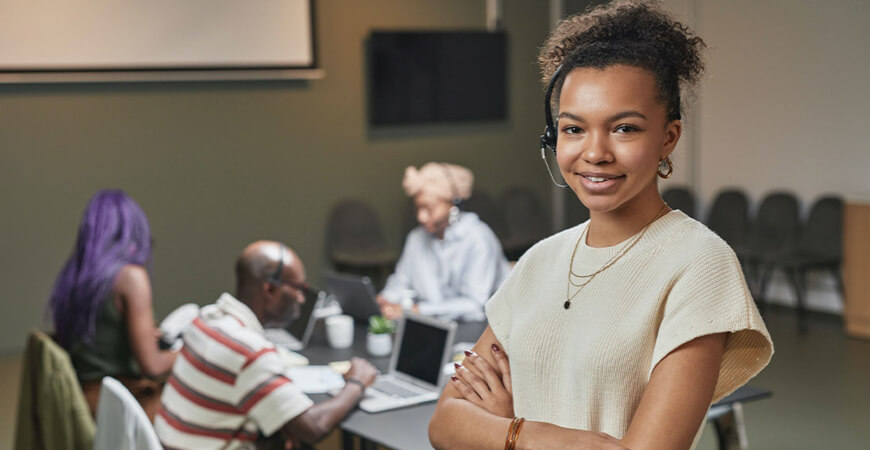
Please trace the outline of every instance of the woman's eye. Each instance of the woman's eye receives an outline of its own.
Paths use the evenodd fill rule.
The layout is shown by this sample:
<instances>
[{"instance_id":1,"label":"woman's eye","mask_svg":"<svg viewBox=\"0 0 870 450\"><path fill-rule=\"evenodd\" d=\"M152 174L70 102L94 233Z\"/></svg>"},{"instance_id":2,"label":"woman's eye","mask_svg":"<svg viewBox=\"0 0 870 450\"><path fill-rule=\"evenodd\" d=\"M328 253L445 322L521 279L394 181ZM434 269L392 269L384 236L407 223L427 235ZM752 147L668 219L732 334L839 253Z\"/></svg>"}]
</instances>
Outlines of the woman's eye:
<instances>
[{"instance_id":1,"label":"woman's eye","mask_svg":"<svg viewBox=\"0 0 870 450\"><path fill-rule=\"evenodd\" d=\"M616 126L615 132L620 133L630 133L635 132L640 130L636 127L629 125L621 125L617 127Z\"/></svg>"},{"instance_id":2,"label":"woman's eye","mask_svg":"<svg viewBox=\"0 0 870 450\"><path fill-rule=\"evenodd\" d=\"M563 133L570 134L575 134L580 133L584 130L576 126L566 126L562 129Z\"/></svg>"}]
</instances>

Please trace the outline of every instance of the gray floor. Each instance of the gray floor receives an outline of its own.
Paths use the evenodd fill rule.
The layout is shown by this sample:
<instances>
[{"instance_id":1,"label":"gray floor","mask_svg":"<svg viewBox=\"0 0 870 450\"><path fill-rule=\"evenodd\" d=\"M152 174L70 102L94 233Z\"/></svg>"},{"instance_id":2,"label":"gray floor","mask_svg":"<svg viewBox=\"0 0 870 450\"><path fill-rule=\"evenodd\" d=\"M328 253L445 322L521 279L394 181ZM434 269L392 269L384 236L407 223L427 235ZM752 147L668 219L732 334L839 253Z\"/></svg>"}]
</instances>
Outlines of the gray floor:
<instances>
[{"instance_id":1,"label":"gray floor","mask_svg":"<svg viewBox=\"0 0 870 450\"><path fill-rule=\"evenodd\" d=\"M809 331L804 335L798 335L794 309L770 306L763 316L774 341L775 353L770 365L749 384L767 388L773 391L773 397L744 405L744 410L750 449L870 449L870 341L849 338L844 334L841 318L822 314L811 314L809 321ZM708 426L697 449L712 450L716 448L712 427Z\"/></svg>"}]
</instances>

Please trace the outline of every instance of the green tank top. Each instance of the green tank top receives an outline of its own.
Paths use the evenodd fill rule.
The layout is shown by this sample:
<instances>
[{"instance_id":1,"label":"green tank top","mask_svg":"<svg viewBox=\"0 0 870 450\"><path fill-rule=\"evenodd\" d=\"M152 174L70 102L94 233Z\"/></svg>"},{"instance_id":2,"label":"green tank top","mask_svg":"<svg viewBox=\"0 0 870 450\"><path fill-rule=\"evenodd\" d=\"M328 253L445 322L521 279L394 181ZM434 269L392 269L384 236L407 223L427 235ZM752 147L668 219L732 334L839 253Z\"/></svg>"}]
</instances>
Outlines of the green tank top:
<instances>
[{"instance_id":1,"label":"green tank top","mask_svg":"<svg viewBox=\"0 0 870 450\"><path fill-rule=\"evenodd\" d=\"M79 339L74 340L69 349L70 358L80 380L98 380L105 376L126 376L141 377L141 371L132 353L127 326L115 304L112 294L103 301L96 319L95 332L91 346Z\"/></svg>"}]
</instances>

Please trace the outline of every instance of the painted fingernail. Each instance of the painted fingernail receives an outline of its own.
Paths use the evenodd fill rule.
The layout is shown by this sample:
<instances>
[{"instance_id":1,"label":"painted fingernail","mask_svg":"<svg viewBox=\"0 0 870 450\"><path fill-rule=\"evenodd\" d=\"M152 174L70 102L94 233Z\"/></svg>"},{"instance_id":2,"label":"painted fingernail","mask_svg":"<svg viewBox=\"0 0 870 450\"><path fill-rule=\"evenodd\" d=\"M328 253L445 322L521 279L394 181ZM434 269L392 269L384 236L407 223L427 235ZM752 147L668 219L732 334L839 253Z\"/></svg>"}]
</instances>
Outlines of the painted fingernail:
<instances>
[{"instance_id":1,"label":"painted fingernail","mask_svg":"<svg viewBox=\"0 0 870 450\"><path fill-rule=\"evenodd\" d=\"M491 347L493 351L497 352L501 351L498 345L494 344L493 343Z\"/></svg>"},{"instance_id":2,"label":"painted fingernail","mask_svg":"<svg viewBox=\"0 0 870 450\"><path fill-rule=\"evenodd\" d=\"M459 379L457 377L453 376L451 376L451 380L455 382L459 381Z\"/></svg>"},{"instance_id":3,"label":"painted fingernail","mask_svg":"<svg viewBox=\"0 0 870 450\"><path fill-rule=\"evenodd\" d=\"M467 357L469 357L473 355L474 354L470 351L466 350L464 352Z\"/></svg>"},{"instance_id":4,"label":"painted fingernail","mask_svg":"<svg viewBox=\"0 0 870 450\"><path fill-rule=\"evenodd\" d=\"M459 369L463 367L458 363L454 363L455 369Z\"/></svg>"}]
</instances>

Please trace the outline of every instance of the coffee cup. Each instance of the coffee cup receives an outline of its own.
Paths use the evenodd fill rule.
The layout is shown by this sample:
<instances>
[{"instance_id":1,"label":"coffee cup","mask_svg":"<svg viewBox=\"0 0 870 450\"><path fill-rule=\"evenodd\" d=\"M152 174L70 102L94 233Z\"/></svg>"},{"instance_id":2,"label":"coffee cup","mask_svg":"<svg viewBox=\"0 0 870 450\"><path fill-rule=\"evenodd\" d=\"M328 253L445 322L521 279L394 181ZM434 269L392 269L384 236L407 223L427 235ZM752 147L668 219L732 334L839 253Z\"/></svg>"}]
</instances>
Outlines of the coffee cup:
<instances>
[{"instance_id":1,"label":"coffee cup","mask_svg":"<svg viewBox=\"0 0 870 450\"><path fill-rule=\"evenodd\" d=\"M347 348L352 345L354 336L354 321L352 317L348 315L336 315L325 318L327 341L332 348L339 349Z\"/></svg>"}]
</instances>

